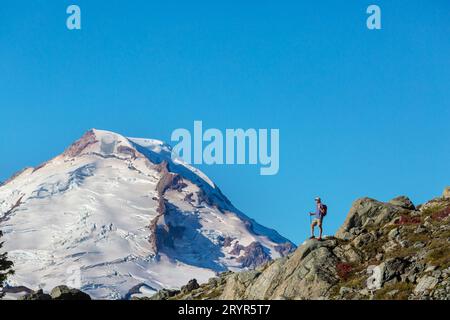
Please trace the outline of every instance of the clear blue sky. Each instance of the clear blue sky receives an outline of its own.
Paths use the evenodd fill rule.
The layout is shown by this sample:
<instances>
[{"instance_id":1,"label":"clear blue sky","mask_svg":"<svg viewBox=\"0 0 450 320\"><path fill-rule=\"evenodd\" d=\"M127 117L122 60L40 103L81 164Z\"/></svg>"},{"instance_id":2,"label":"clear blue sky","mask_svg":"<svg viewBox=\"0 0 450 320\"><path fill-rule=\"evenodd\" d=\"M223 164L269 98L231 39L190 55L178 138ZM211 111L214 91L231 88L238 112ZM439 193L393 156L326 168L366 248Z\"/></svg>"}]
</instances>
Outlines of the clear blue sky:
<instances>
[{"instance_id":1,"label":"clear blue sky","mask_svg":"<svg viewBox=\"0 0 450 320\"><path fill-rule=\"evenodd\" d=\"M280 173L273 177L259 176L259 167L201 166L236 206L265 225L273 228L297 243L308 235L308 211L314 209L313 197L320 194L328 205L330 212L326 222L326 233L333 233L343 221L353 200L364 195L387 201L398 194L408 194L416 204L438 195L450 182L449 166L450 160L450 4L449 0L367 1L363 0L309 1L90 1L2 0L0 6L0 104L1 112L0 143L0 179L4 180L23 167L36 165L58 154L90 128L107 129L131 136L156 138L169 141L171 132L178 127L191 128L194 120L202 120L205 127L228 128L279 128L281 136ZM78 4L82 11L82 31L70 31L65 28L66 9L69 4ZM366 27L366 7L374 2L382 8L382 31L369 31Z\"/></svg>"}]
</instances>

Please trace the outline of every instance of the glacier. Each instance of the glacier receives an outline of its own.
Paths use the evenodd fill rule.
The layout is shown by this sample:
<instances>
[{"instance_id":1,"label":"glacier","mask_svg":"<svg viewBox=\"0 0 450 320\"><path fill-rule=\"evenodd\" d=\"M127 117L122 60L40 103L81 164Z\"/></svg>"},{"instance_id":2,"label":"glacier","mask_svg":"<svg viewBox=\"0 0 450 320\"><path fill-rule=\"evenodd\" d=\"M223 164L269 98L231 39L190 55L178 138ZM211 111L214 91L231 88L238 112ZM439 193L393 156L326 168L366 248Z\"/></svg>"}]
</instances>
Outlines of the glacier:
<instances>
[{"instance_id":1,"label":"glacier","mask_svg":"<svg viewBox=\"0 0 450 320\"><path fill-rule=\"evenodd\" d=\"M152 139L128 138L114 132L92 129L87 132L63 153L35 168L25 168L0 186L0 227L3 232L4 249L14 264L15 274L8 279L7 286L49 290L57 285L72 284L97 299L127 299L133 296L150 295L162 288L178 288L195 277L200 283L226 270L240 271L285 255L294 249L295 245L275 231L259 224L235 208L215 184L204 173L179 159L171 160L171 147L161 141Z\"/></svg>"}]
</instances>

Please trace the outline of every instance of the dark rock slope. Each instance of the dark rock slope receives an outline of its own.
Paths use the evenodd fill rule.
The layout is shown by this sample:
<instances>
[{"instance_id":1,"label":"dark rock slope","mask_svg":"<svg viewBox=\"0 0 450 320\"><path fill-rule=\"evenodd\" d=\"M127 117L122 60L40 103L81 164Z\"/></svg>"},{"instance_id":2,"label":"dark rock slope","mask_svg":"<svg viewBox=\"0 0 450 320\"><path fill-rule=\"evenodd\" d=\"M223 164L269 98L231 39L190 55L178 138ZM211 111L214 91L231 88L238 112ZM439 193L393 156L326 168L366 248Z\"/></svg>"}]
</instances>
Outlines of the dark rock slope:
<instances>
[{"instance_id":1,"label":"dark rock slope","mask_svg":"<svg viewBox=\"0 0 450 320\"><path fill-rule=\"evenodd\" d=\"M386 203L368 198L359 199L354 202L344 223L334 237L327 237L324 241L308 240L293 253L286 257L275 261L268 261L254 270L237 273L227 272L199 286L186 286L180 291L162 291L155 295L152 299L450 299L450 195L448 187L442 196L417 207L405 196L398 197Z\"/></svg>"}]
</instances>

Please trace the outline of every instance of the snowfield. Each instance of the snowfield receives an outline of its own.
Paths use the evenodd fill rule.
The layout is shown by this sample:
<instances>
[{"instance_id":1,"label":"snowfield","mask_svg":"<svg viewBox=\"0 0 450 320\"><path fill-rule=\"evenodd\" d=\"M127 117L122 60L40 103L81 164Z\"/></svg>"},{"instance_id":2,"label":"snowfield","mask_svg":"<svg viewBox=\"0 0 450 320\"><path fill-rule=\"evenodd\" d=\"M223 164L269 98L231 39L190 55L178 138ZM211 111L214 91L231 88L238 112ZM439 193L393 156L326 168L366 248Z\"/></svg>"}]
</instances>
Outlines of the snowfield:
<instances>
[{"instance_id":1,"label":"snowfield","mask_svg":"<svg viewBox=\"0 0 450 320\"><path fill-rule=\"evenodd\" d=\"M4 248L14 263L15 275L8 279L8 287L24 286L34 290L40 288L48 291L60 284L78 287L96 299L125 299L134 296L150 295L160 288L177 288L194 278L202 282L222 271L243 269L285 254L280 247L293 245L276 232L258 224L236 209L204 173L180 161L171 161L171 147L158 140L126 138L116 133L92 129L62 154L36 168L27 168L0 187L0 226L4 234Z\"/></svg>"}]
</instances>

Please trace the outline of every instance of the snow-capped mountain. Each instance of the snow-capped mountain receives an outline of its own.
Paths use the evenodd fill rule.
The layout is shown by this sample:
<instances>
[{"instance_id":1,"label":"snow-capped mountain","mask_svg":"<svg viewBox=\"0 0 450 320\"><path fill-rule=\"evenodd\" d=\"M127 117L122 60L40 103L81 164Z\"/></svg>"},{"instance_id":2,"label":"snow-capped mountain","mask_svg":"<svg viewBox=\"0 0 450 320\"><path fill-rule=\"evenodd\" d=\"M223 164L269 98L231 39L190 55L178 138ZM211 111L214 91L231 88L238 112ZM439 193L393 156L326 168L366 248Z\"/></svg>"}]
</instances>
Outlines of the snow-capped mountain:
<instances>
[{"instance_id":1,"label":"snow-capped mountain","mask_svg":"<svg viewBox=\"0 0 450 320\"><path fill-rule=\"evenodd\" d=\"M206 175L180 160L171 160L171 147L158 140L129 138L111 132L92 129L62 154L35 168L28 168L15 175L0 187L0 226L4 233L4 248L14 263L15 275L8 279L8 286L24 286L34 290L40 288L47 290L59 285L80 280L81 289L95 298L112 299L128 298L133 293L150 294L158 289L179 287L194 277L202 282L222 271L249 268L286 254L294 248L293 244L273 230L263 227L236 209Z\"/></svg>"}]
</instances>

